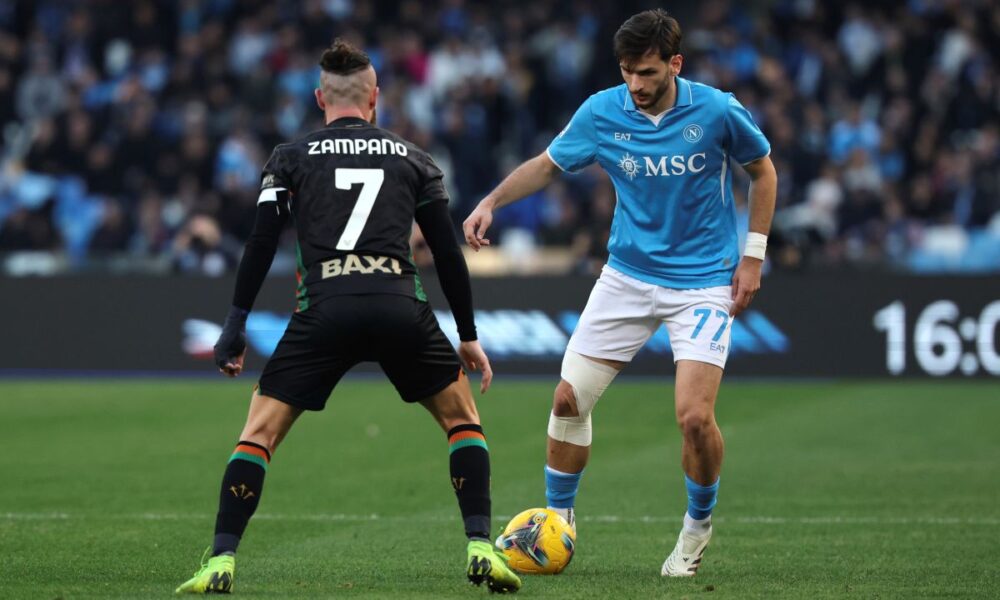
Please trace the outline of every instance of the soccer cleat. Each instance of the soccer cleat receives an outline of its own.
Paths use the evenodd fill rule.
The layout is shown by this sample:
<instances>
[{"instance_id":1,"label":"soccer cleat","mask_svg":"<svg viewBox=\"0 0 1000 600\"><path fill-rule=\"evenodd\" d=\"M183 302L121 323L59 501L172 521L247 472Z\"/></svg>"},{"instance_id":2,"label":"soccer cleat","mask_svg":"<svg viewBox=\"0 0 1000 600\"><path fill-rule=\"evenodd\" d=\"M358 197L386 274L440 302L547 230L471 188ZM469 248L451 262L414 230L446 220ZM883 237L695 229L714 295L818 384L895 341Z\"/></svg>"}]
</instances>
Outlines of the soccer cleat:
<instances>
[{"instance_id":1,"label":"soccer cleat","mask_svg":"<svg viewBox=\"0 0 1000 600\"><path fill-rule=\"evenodd\" d=\"M507 565L507 557L500 552L495 550L487 541L471 540L468 545L467 577L473 585L481 585L485 580L490 591L500 593L517 592L521 586L521 580Z\"/></svg>"},{"instance_id":2,"label":"soccer cleat","mask_svg":"<svg viewBox=\"0 0 1000 600\"><path fill-rule=\"evenodd\" d=\"M210 557L206 563L204 554L201 568L195 573L193 577L181 585L174 592L178 594L185 593L203 594L212 593L228 593L232 591L235 566L235 557L231 555L222 555ZM206 549L205 556L211 550Z\"/></svg>"},{"instance_id":3,"label":"soccer cleat","mask_svg":"<svg viewBox=\"0 0 1000 600\"><path fill-rule=\"evenodd\" d=\"M697 572L702 560L702 556L711 538L712 530L710 526L704 535L696 535L689 533L682 529L674 549L664 562L661 571L661 576L676 577L693 577Z\"/></svg>"}]
</instances>

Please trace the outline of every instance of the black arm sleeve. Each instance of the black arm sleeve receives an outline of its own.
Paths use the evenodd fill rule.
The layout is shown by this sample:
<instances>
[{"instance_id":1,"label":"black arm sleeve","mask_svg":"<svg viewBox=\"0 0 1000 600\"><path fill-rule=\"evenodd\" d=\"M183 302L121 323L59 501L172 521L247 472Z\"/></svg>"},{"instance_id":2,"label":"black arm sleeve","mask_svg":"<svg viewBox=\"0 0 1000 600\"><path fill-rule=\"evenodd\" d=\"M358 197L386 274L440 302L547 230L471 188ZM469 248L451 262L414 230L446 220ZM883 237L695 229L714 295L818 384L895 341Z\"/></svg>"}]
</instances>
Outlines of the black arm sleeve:
<instances>
[{"instance_id":1,"label":"black arm sleeve","mask_svg":"<svg viewBox=\"0 0 1000 600\"><path fill-rule=\"evenodd\" d=\"M432 253L442 289L446 297L455 319L461 341L472 341L477 339L473 310L472 292L468 269L454 230L453 223L447 208L447 203L443 201L429 201L417 207L415 218Z\"/></svg>"},{"instance_id":2,"label":"black arm sleeve","mask_svg":"<svg viewBox=\"0 0 1000 600\"><path fill-rule=\"evenodd\" d=\"M266 201L258 204L254 228L248 240L238 269L232 305L249 312L268 272L274 257L282 230L288 218L288 191L281 191L277 194L277 201Z\"/></svg>"}]
</instances>

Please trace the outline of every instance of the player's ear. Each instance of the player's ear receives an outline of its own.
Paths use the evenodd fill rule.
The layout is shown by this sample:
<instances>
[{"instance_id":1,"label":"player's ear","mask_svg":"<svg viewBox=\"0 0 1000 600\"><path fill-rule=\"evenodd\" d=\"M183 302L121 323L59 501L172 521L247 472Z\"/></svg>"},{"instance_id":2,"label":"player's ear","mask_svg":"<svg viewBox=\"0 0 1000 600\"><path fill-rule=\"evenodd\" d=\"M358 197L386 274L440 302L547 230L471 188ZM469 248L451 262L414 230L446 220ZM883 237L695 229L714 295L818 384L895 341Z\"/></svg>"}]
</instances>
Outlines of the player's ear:
<instances>
[{"instance_id":1,"label":"player's ear","mask_svg":"<svg viewBox=\"0 0 1000 600\"><path fill-rule=\"evenodd\" d=\"M669 63L670 67L670 71L673 76L679 75L682 69L683 65L683 56L680 54L675 54L670 58Z\"/></svg>"},{"instance_id":2,"label":"player's ear","mask_svg":"<svg viewBox=\"0 0 1000 600\"><path fill-rule=\"evenodd\" d=\"M372 91L369 98L369 105L370 115L369 122L373 125L377 125L377 109L376 109L379 92L379 88L376 86Z\"/></svg>"},{"instance_id":3,"label":"player's ear","mask_svg":"<svg viewBox=\"0 0 1000 600\"><path fill-rule=\"evenodd\" d=\"M314 93L317 105L320 109L325 111L326 106L323 97L321 88L315 88Z\"/></svg>"}]
</instances>

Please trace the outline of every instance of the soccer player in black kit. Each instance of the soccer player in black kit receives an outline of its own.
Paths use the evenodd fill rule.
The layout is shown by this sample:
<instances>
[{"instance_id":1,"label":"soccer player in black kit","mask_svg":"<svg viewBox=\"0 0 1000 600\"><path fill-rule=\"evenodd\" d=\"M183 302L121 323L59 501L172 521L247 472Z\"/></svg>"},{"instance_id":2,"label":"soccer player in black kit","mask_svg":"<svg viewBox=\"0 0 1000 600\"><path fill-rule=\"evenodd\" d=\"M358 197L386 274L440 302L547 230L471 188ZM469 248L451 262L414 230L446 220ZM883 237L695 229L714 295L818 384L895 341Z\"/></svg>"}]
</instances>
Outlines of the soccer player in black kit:
<instances>
[{"instance_id":1,"label":"soccer player in black kit","mask_svg":"<svg viewBox=\"0 0 1000 600\"><path fill-rule=\"evenodd\" d=\"M467 535L467 577L475 585L486 582L492 591L513 592L522 584L489 541L491 508L489 453L463 366L483 370L481 393L487 390L493 373L476 336L468 271L454 232L441 173L429 155L411 143L375 126L376 74L367 55L339 39L322 54L320 87L315 92L317 104L324 111L326 127L291 143L277 146L264 168L254 227L238 270L233 304L214 352L219 369L231 378L241 372L246 349L245 321L272 262L281 230L290 216L298 232L298 307L273 355L266 364L252 398L248 418L223 477L211 557L177 593L226 593L232 590L236 548L259 501L270 458L299 415L306 410L322 410L331 391L350 368L362 361L377 361L404 401L422 404L448 435L451 476ZM410 256L409 239L414 218L420 226L435 259L441 285L456 320L461 342L457 354L441 331L428 304Z\"/></svg>"}]
</instances>

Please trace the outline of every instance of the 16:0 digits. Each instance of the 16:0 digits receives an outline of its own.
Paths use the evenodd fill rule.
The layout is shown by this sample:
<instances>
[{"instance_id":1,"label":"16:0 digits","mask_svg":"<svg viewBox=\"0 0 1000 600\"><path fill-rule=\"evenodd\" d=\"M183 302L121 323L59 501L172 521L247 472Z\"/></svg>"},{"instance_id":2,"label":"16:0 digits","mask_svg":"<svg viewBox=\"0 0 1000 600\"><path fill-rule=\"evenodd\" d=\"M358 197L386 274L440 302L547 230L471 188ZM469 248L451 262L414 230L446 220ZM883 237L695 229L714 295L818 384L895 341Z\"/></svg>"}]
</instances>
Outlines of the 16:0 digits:
<instances>
[{"instance_id":1,"label":"16:0 digits","mask_svg":"<svg viewBox=\"0 0 1000 600\"><path fill-rule=\"evenodd\" d=\"M913 334L913 348L917 363L924 372L933 376L946 376L958 369L965 375L973 375L981 368L993 375L1000 375L1000 358L995 341L995 332L1000 316L1000 300L992 302L981 311L978 318L966 317L959 320L960 311L957 304L948 300L939 300L930 304L920 312L915 324ZM907 352L906 309L902 301L895 301L876 312L873 321L876 330L886 332L886 368L894 376L906 370ZM975 352L963 352L963 342L974 342Z\"/></svg>"}]
</instances>

